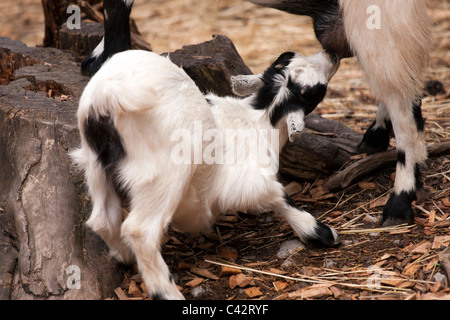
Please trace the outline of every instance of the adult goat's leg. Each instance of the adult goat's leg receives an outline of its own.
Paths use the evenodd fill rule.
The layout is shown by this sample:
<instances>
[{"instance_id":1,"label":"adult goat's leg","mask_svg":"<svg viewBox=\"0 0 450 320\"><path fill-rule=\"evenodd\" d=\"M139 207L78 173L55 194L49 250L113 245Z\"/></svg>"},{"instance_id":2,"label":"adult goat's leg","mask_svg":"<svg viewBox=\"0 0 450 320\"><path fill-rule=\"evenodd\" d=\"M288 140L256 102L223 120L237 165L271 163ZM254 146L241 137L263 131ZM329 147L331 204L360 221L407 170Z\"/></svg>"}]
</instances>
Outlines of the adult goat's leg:
<instances>
[{"instance_id":1,"label":"adult goat's leg","mask_svg":"<svg viewBox=\"0 0 450 320\"><path fill-rule=\"evenodd\" d=\"M339 0L343 16L345 31L352 50L358 58L361 66L366 76L374 98L381 102L388 113L397 142L398 154L397 172L394 191L384 210L382 222L386 225L412 221L414 217L411 204L416 197L416 193L421 184L420 175L420 164L426 160L426 151L423 133L423 121L420 109L420 97L423 91L425 73L432 44L430 28L431 22L427 12L426 1L422 0L387 1L377 0ZM371 17L367 12L369 7L379 9L379 15L376 27L367 23ZM388 53L390 59L385 59ZM377 117L383 118L380 113Z\"/></svg>"},{"instance_id":2,"label":"adult goat's leg","mask_svg":"<svg viewBox=\"0 0 450 320\"><path fill-rule=\"evenodd\" d=\"M115 54L130 49L131 45L131 39L129 19L134 0L104 0L103 4L104 12L104 36L102 40L90 55L89 55L82 61L81 70L84 75L92 76L97 72L106 60Z\"/></svg>"},{"instance_id":3,"label":"adult goat's leg","mask_svg":"<svg viewBox=\"0 0 450 320\"><path fill-rule=\"evenodd\" d=\"M422 188L422 181L420 169L427 157L427 153L423 131L424 127L424 122L421 111L421 103L420 99L413 101L402 100L397 97L394 97L390 99L391 106L389 111L396 140L398 157L396 171L396 175L394 191L384 209L382 221L384 226L407 222L408 224L414 220L414 214L411 207L412 201L416 200L418 191Z\"/></svg>"}]
</instances>

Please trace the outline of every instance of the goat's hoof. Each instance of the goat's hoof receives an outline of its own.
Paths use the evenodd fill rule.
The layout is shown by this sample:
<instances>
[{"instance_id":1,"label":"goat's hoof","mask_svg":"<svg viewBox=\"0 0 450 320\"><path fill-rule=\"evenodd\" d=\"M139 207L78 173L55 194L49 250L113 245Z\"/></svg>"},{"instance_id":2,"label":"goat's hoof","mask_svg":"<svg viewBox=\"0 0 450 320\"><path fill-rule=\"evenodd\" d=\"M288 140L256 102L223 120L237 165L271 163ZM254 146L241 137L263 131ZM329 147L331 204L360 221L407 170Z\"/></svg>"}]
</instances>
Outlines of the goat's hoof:
<instances>
[{"instance_id":1,"label":"goat's hoof","mask_svg":"<svg viewBox=\"0 0 450 320\"><path fill-rule=\"evenodd\" d=\"M390 130L384 128L380 128L374 129L372 125L365 133L362 140L359 144L357 149L359 154L365 153L369 155L385 151L389 148L390 134Z\"/></svg>"},{"instance_id":2,"label":"goat's hoof","mask_svg":"<svg viewBox=\"0 0 450 320\"><path fill-rule=\"evenodd\" d=\"M383 216L381 220L381 226L385 227L402 224L410 224L414 222L414 213L411 207L411 203L415 198L415 192L402 192L399 194L393 193L389 199L383 211Z\"/></svg>"},{"instance_id":3,"label":"goat's hoof","mask_svg":"<svg viewBox=\"0 0 450 320\"><path fill-rule=\"evenodd\" d=\"M315 235L308 239L308 244L309 243L317 247L337 247L340 243L340 238L338 233L335 229L328 226L318 221L315 230Z\"/></svg>"}]
</instances>

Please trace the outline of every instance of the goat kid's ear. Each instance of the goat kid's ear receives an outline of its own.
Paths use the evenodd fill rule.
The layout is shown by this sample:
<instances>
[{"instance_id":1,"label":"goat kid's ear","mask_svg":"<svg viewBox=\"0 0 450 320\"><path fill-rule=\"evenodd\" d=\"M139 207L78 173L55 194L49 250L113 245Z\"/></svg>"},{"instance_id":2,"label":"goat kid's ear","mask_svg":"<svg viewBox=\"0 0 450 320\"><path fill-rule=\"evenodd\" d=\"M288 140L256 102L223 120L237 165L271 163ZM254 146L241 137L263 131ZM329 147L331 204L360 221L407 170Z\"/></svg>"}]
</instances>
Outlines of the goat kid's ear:
<instances>
[{"instance_id":1,"label":"goat kid's ear","mask_svg":"<svg viewBox=\"0 0 450 320\"><path fill-rule=\"evenodd\" d=\"M256 92L263 87L264 84L262 78L262 74L255 75L242 75L232 76L231 78L232 92L238 96L243 97L250 95Z\"/></svg>"}]
</instances>

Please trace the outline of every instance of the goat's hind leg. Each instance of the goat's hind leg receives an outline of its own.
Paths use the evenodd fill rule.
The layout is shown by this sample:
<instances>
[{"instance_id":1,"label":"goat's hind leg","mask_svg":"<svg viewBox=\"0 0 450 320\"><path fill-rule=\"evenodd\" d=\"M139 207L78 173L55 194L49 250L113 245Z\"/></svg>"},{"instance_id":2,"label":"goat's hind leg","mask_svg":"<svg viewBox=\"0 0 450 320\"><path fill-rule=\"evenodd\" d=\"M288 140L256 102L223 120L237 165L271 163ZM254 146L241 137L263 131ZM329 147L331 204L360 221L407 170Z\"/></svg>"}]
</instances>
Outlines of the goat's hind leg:
<instances>
[{"instance_id":1,"label":"goat's hind leg","mask_svg":"<svg viewBox=\"0 0 450 320\"><path fill-rule=\"evenodd\" d=\"M160 250L161 240L171 221L174 213L181 200L182 194L182 190L176 186L172 188L167 188L167 184L164 180L159 183L155 182L133 191L136 196L132 200L131 209L122 227L122 234L125 240L134 251L139 270L150 295L154 299L162 299L166 300L181 299L185 299L175 285L173 278L161 254ZM176 185L180 182L176 180ZM164 193L160 192L162 189Z\"/></svg>"},{"instance_id":2,"label":"goat's hind leg","mask_svg":"<svg viewBox=\"0 0 450 320\"><path fill-rule=\"evenodd\" d=\"M116 193L112 184L108 180L101 165L94 158L86 168L86 173L87 183L93 206L90 216L86 223L92 230L101 236L110 249L110 254L120 262L128 264L134 262L134 255L128 246L122 241L121 234L121 228L123 217L123 213L120 199Z\"/></svg>"}]
</instances>

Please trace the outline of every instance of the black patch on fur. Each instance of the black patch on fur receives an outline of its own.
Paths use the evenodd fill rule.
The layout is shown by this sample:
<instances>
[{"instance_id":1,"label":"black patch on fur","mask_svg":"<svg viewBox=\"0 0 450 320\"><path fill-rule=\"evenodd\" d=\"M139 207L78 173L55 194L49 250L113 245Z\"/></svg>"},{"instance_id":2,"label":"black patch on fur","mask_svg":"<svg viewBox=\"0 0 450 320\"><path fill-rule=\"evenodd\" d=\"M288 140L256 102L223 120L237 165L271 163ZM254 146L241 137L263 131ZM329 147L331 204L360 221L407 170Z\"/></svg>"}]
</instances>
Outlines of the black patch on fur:
<instances>
[{"instance_id":1,"label":"black patch on fur","mask_svg":"<svg viewBox=\"0 0 450 320\"><path fill-rule=\"evenodd\" d=\"M436 96L436 95L441 94L445 94L446 92L444 85L440 81L436 80L430 80L426 82L425 86L425 90L428 96L429 95Z\"/></svg>"},{"instance_id":2,"label":"black patch on fur","mask_svg":"<svg viewBox=\"0 0 450 320\"><path fill-rule=\"evenodd\" d=\"M285 68L290 62L295 55L295 53L291 52L286 52L281 55L263 74L262 79L264 83L263 88L260 89L253 103L253 108L260 110L268 108L274 99L278 91L274 81L275 76L282 75Z\"/></svg>"},{"instance_id":3,"label":"black patch on fur","mask_svg":"<svg viewBox=\"0 0 450 320\"><path fill-rule=\"evenodd\" d=\"M152 293L152 297L151 295L152 300L168 300L164 298L164 297L165 296L160 293L154 293L153 295Z\"/></svg>"},{"instance_id":4,"label":"black patch on fur","mask_svg":"<svg viewBox=\"0 0 450 320\"><path fill-rule=\"evenodd\" d=\"M273 126L286 115L292 111L303 109L306 115L313 111L316 107L324 98L327 90L327 86L323 84L318 84L312 87L303 87L296 83L290 78L290 77L287 79L287 88L290 92L287 98L274 107L270 119ZM291 61L295 56L295 53L291 52L286 52L281 55L263 74L262 78L264 85L258 92L253 102L253 107L258 110L267 109L273 102L280 89L279 84L275 79L280 76L284 76L284 71Z\"/></svg>"},{"instance_id":5,"label":"black patch on fur","mask_svg":"<svg viewBox=\"0 0 450 320\"><path fill-rule=\"evenodd\" d=\"M421 173L420 164L418 163L416 163L414 170L414 174L415 180L416 190L423 188L422 171Z\"/></svg>"},{"instance_id":6,"label":"black patch on fur","mask_svg":"<svg viewBox=\"0 0 450 320\"><path fill-rule=\"evenodd\" d=\"M98 159L108 178L112 181L115 191L123 201L128 201L128 191L118 182L118 176L117 167L119 163L126 155L120 135L114 125L113 119L109 116L101 116L97 119L94 115L90 113L84 124L84 135L90 147L97 155Z\"/></svg>"},{"instance_id":7,"label":"black patch on fur","mask_svg":"<svg viewBox=\"0 0 450 320\"><path fill-rule=\"evenodd\" d=\"M285 192L284 193L284 198L286 202L289 206L294 208L298 208L294 200Z\"/></svg>"},{"instance_id":8,"label":"black patch on fur","mask_svg":"<svg viewBox=\"0 0 450 320\"><path fill-rule=\"evenodd\" d=\"M411 207L412 202L416 199L416 191L411 191L407 192L403 191L399 194L393 193L390 197L383 211L383 216L381 221L383 225L387 226L391 225L395 225L405 223L412 223L414 220L414 213Z\"/></svg>"},{"instance_id":9,"label":"black patch on fur","mask_svg":"<svg viewBox=\"0 0 450 320\"><path fill-rule=\"evenodd\" d=\"M419 132L423 132L424 130L425 123L425 119L423 118L421 108L422 104L422 100L420 99L417 100L417 101L413 103L413 113L417 129Z\"/></svg>"},{"instance_id":10,"label":"black patch on fur","mask_svg":"<svg viewBox=\"0 0 450 320\"><path fill-rule=\"evenodd\" d=\"M131 6L129 7L121 0L116 0L112 1L104 1L103 6L108 18L104 20L104 47L103 51L99 56L95 57L91 54L85 58L82 62L81 68L82 74L90 76L96 73L107 59L117 53L128 50L131 48L130 20Z\"/></svg>"},{"instance_id":11,"label":"black patch on fur","mask_svg":"<svg viewBox=\"0 0 450 320\"><path fill-rule=\"evenodd\" d=\"M212 106L212 101L210 99L206 98L205 99L210 106Z\"/></svg>"},{"instance_id":12,"label":"black patch on fur","mask_svg":"<svg viewBox=\"0 0 450 320\"><path fill-rule=\"evenodd\" d=\"M375 129L376 121L374 121L365 133L361 142L358 146L359 153L376 154L374 153L382 152L387 150L389 146L390 137L392 132L392 126L391 121L385 119L385 127L379 127Z\"/></svg>"},{"instance_id":13,"label":"black patch on fur","mask_svg":"<svg viewBox=\"0 0 450 320\"><path fill-rule=\"evenodd\" d=\"M404 151L399 149L398 151L397 149L397 162L402 165L405 166L406 164L406 156Z\"/></svg>"}]
</instances>

